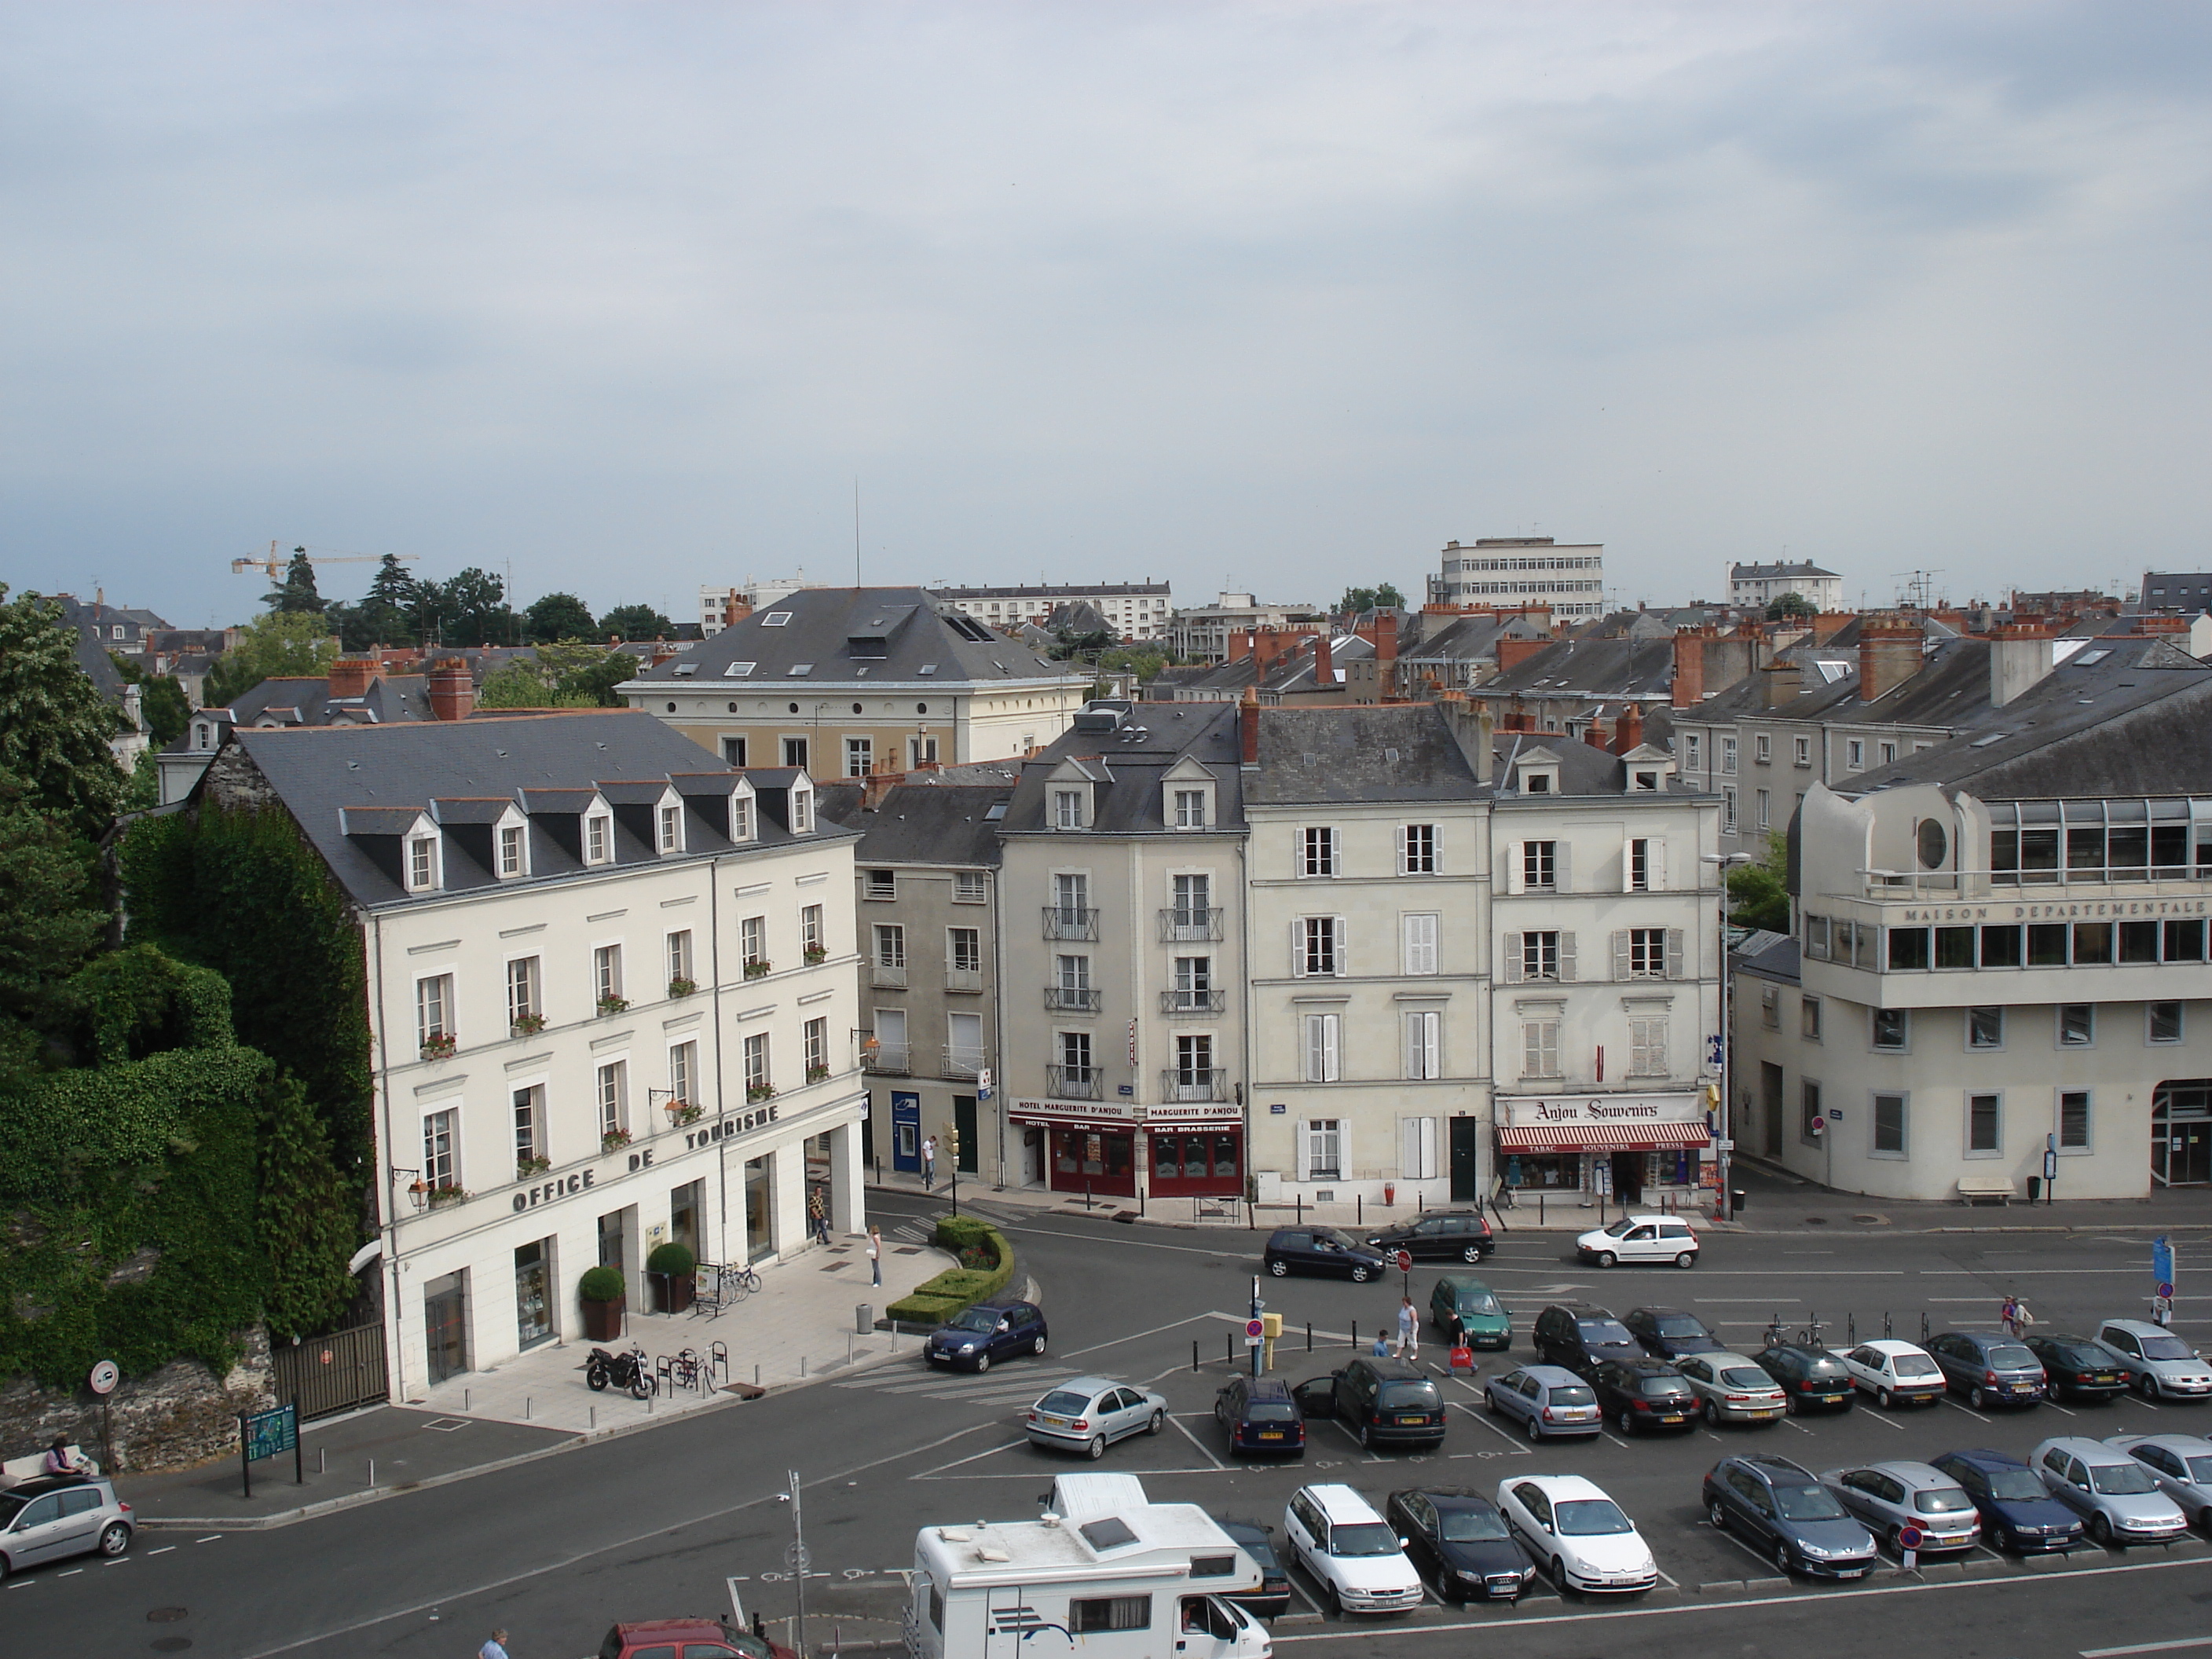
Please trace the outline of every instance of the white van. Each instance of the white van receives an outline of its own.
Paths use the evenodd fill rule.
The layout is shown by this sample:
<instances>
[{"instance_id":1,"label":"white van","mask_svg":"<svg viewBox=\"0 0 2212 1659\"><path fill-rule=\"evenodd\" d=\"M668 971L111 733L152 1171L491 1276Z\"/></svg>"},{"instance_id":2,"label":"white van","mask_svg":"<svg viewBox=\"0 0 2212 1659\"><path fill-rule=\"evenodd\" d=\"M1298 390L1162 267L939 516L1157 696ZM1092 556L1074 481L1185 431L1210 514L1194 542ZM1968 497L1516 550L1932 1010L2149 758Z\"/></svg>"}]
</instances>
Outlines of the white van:
<instances>
[{"instance_id":1,"label":"white van","mask_svg":"<svg viewBox=\"0 0 2212 1659\"><path fill-rule=\"evenodd\" d=\"M1195 1504L1121 1504L1103 1510L1084 1507L1085 1494L1069 1492L1077 1511L1066 1516L1050 1511L1035 1521L927 1527L917 1534L910 1601L903 1614L905 1644L911 1659L1028 1659L1042 1651L1072 1651L1101 1659L1272 1659L1272 1644L1264 1626L1227 1595L1258 1589L1262 1578L1257 1563ZM1024 1641L1048 1632L1065 1640L1066 1646Z\"/></svg>"}]
</instances>

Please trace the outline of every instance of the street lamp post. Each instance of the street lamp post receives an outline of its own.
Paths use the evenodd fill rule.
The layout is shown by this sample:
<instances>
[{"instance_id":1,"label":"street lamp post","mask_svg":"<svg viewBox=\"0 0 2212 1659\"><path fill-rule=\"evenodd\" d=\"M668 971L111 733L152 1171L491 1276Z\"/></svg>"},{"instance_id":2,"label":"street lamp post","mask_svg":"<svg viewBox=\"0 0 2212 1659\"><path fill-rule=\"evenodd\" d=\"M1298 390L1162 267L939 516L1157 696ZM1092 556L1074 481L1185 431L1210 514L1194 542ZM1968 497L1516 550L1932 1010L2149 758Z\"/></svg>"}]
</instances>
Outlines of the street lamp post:
<instances>
[{"instance_id":1,"label":"street lamp post","mask_svg":"<svg viewBox=\"0 0 2212 1659\"><path fill-rule=\"evenodd\" d=\"M1718 911L1720 1000L1720 1034L1717 1068L1719 1072L1720 1112L1717 1138L1723 1145L1717 1156L1718 1186L1716 1206L1716 1218L1724 1213L1733 1220L1736 1213L1730 1182L1733 1134L1733 1035L1731 1023L1731 977L1728 965L1727 873L1729 867L1754 861L1749 854L1700 854L1700 861L1719 866L1721 901Z\"/></svg>"}]
</instances>

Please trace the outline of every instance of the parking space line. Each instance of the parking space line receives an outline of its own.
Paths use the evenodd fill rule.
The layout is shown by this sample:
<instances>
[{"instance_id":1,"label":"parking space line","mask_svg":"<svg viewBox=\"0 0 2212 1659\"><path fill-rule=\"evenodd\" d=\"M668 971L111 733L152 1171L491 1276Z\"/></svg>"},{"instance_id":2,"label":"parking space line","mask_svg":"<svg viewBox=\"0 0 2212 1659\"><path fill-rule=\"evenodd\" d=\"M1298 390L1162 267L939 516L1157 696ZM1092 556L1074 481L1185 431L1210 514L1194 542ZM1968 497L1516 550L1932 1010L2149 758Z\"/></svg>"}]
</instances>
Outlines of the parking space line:
<instances>
[{"instance_id":1,"label":"parking space line","mask_svg":"<svg viewBox=\"0 0 2212 1659\"><path fill-rule=\"evenodd\" d=\"M1898 1431L1903 1431L1903 1425L1894 1422L1877 1406L1855 1406L1850 1414L1876 1422Z\"/></svg>"},{"instance_id":2,"label":"parking space line","mask_svg":"<svg viewBox=\"0 0 2212 1659\"><path fill-rule=\"evenodd\" d=\"M2199 1637L2081 1651L2081 1659L2120 1659L2124 1656L2209 1646L2212 1646L2212 1637Z\"/></svg>"},{"instance_id":3,"label":"parking space line","mask_svg":"<svg viewBox=\"0 0 2212 1659\"><path fill-rule=\"evenodd\" d=\"M1370 1450L1360 1445L1356 1437L1338 1420L1332 1418L1331 1425L1338 1429L1369 1463L1379 1463L1385 1461Z\"/></svg>"},{"instance_id":4,"label":"parking space line","mask_svg":"<svg viewBox=\"0 0 2212 1659\"><path fill-rule=\"evenodd\" d=\"M913 1478L918 1479L929 1474L935 1474L945 1469L956 1468L1028 1443L1025 1436L1021 1438L1012 1440L921 1473Z\"/></svg>"},{"instance_id":5,"label":"parking space line","mask_svg":"<svg viewBox=\"0 0 2212 1659\"><path fill-rule=\"evenodd\" d=\"M1533 1455L1527 1447L1522 1446L1485 1413L1479 1413L1463 1402L1453 1402L1462 1410L1512 1446L1516 1455Z\"/></svg>"},{"instance_id":6,"label":"parking space line","mask_svg":"<svg viewBox=\"0 0 2212 1659\"><path fill-rule=\"evenodd\" d=\"M1943 1397L1942 1403L1976 1419L1986 1425L1991 1423L1992 1419L1966 1407L1948 1398Z\"/></svg>"},{"instance_id":7,"label":"parking space line","mask_svg":"<svg viewBox=\"0 0 2212 1659\"><path fill-rule=\"evenodd\" d=\"M1169 1420L1216 1468L1224 1468L1227 1467L1196 1438L1178 1418L1171 1415ZM1202 1414L1210 1418L1211 1413Z\"/></svg>"},{"instance_id":8,"label":"parking space line","mask_svg":"<svg viewBox=\"0 0 2212 1659\"><path fill-rule=\"evenodd\" d=\"M1627 1449L1626 1443L1618 1438L1609 1431L1601 1428L1600 1434L1603 1438L1625 1450Z\"/></svg>"},{"instance_id":9,"label":"parking space line","mask_svg":"<svg viewBox=\"0 0 2212 1659\"><path fill-rule=\"evenodd\" d=\"M1797 1429L1799 1431L1812 1435L1814 1431L1801 1423L1786 1415L1782 1420L1789 1426Z\"/></svg>"},{"instance_id":10,"label":"parking space line","mask_svg":"<svg viewBox=\"0 0 2212 1659\"><path fill-rule=\"evenodd\" d=\"M2046 1398L2043 1402L2051 1408L2069 1417L2078 1417L2078 1413L2057 1404L2056 1401Z\"/></svg>"},{"instance_id":11,"label":"parking space line","mask_svg":"<svg viewBox=\"0 0 2212 1659\"><path fill-rule=\"evenodd\" d=\"M1236 1317L1241 1322L1242 1317L1209 1311L1149 1329L1075 1350L1063 1352L1061 1358L1073 1358L1176 1329L1190 1323ZM1206 1251L1194 1251L1190 1253L1212 1255L1223 1253ZM1182 1247L1164 1247L1175 1249Z\"/></svg>"}]
</instances>

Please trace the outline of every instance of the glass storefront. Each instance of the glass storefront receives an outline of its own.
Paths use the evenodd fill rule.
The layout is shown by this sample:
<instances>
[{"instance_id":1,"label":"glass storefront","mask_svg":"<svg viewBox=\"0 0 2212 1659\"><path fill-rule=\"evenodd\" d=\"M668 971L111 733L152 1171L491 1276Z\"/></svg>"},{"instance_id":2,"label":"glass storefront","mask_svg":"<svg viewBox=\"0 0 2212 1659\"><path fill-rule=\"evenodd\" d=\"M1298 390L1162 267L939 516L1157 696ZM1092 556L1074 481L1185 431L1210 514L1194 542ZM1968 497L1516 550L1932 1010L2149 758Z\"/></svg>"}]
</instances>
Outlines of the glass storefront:
<instances>
[{"instance_id":1,"label":"glass storefront","mask_svg":"<svg viewBox=\"0 0 2212 1659\"><path fill-rule=\"evenodd\" d=\"M702 1179L675 1188L671 1193L671 1240L690 1249L696 1258L702 1258L705 1254L702 1243L704 1200L704 1182Z\"/></svg>"},{"instance_id":2,"label":"glass storefront","mask_svg":"<svg viewBox=\"0 0 2212 1659\"><path fill-rule=\"evenodd\" d=\"M428 1281L422 1291L428 1379L434 1384L470 1370L467 1349L465 1304L466 1269Z\"/></svg>"},{"instance_id":3,"label":"glass storefront","mask_svg":"<svg viewBox=\"0 0 2212 1659\"><path fill-rule=\"evenodd\" d=\"M1162 1195L1235 1196L1243 1193L1241 1130L1215 1129L1204 1131L1149 1131L1151 1192Z\"/></svg>"},{"instance_id":4,"label":"glass storefront","mask_svg":"<svg viewBox=\"0 0 2212 1659\"><path fill-rule=\"evenodd\" d=\"M552 1239L547 1238L517 1248L514 1253L518 1338L520 1346L526 1349L554 1337L551 1272Z\"/></svg>"},{"instance_id":5,"label":"glass storefront","mask_svg":"<svg viewBox=\"0 0 2212 1659\"><path fill-rule=\"evenodd\" d=\"M1056 1128L1050 1130L1050 1186L1055 1191L1134 1197L1136 1191L1134 1152L1135 1135L1133 1130Z\"/></svg>"},{"instance_id":6,"label":"glass storefront","mask_svg":"<svg viewBox=\"0 0 2212 1659\"><path fill-rule=\"evenodd\" d=\"M2164 1187L2212 1183L2212 1079L2161 1082L2154 1091L2152 1120L2152 1172L2156 1183Z\"/></svg>"},{"instance_id":7,"label":"glass storefront","mask_svg":"<svg viewBox=\"0 0 2212 1659\"><path fill-rule=\"evenodd\" d=\"M747 1261L756 1261L774 1254L775 1247L771 1218L770 1158L763 1157L746 1160L743 1169Z\"/></svg>"}]
</instances>

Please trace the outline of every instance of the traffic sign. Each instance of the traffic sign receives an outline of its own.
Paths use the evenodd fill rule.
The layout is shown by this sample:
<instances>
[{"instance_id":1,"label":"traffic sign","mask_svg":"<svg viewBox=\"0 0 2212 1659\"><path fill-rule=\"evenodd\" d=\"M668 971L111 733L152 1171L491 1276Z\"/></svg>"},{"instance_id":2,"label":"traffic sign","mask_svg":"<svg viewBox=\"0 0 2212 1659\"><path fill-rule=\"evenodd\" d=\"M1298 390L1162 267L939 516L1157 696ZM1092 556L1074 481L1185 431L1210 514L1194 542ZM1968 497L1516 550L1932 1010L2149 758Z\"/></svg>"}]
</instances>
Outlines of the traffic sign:
<instances>
[{"instance_id":1,"label":"traffic sign","mask_svg":"<svg viewBox=\"0 0 2212 1659\"><path fill-rule=\"evenodd\" d=\"M1400 1249L1395 1255L1395 1264L1401 1272L1409 1272L1413 1262L1409 1251Z\"/></svg>"},{"instance_id":2,"label":"traffic sign","mask_svg":"<svg viewBox=\"0 0 2212 1659\"><path fill-rule=\"evenodd\" d=\"M114 1361L103 1359L94 1364L88 1376L88 1386L95 1395L104 1396L112 1393L119 1382L119 1370Z\"/></svg>"},{"instance_id":3,"label":"traffic sign","mask_svg":"<svg viewBox=\"0 0 2212 1659\"><path fill-rule=\"evenodd\" d=\"M1245 1327L1245 1334L1248 1338L1257 1339L1264 1335L1264 1325L1262 1321L1256 1317L1249 1321Z\"/></svg>"},{"instance_id":4,"label":"traffic sign","mask_svg":"<svg viewBox=\"0 0 2212 1659\"><path fill-rule=\"evenodd\" d=\"M795 1542L786 1548L783 1558L786 1565L795 1571L804 1571L811 1566L811 1552L800 1544Z\"/></svg>"},{"instance_id":5,"label":"traffic sign","mask_svg":"<svg viewBox=\"0 0 2212 1659\"><path fill-rule=\"evenodd\" d=\"M1925 1534L1921 1528L1908 1522L1899 1528L1898 1534L1898 1541L1900 1547L1905 1550L1917 1549L1924 1540Z\"/></svg>"},{"instance_id":6,"label":"traffic sign","mask_svg":"<svg viewBox=\"0 0 2212 1659\"><path fill-rule=\"evenodd\" d=\"M2162 1299L2169 1299L2174 1295L2174 1285L2170 1279L2160 1283L2157 1287L2156 1295Z\"/></svg>"},{"instance_id":7,"label":"traffic sign","mask_svg":"<svg viewBox=\"0 0 2212 1659\"><path fill-rule=\"evenodd\" d=\"M1729 1152L1735 1150L1735 1143L1732 1138L1712 1138L1711 1144L1713 1150L1719 1152Z\"/></svg>"}]
</instances>

